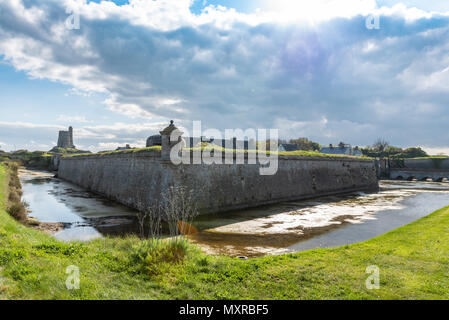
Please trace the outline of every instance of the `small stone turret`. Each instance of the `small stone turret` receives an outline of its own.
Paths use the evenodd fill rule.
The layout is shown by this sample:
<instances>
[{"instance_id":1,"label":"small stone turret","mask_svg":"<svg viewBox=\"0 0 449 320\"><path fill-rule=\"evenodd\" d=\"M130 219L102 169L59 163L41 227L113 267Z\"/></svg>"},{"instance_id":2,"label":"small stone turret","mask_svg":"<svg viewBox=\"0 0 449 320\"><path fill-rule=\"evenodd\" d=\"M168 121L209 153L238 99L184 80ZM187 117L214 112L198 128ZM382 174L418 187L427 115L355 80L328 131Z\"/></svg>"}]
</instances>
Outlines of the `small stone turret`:
<instances>
[{"instance_id":1,"label":"small stone turret","mask_svg":"<svg viewBox=\"0 0 449 320\"><path fill-rule=\"evenodd\" d=\"M180 142L182 142L182 136L183 132L181 132L174 124L174 120L170 120L170 125L160 132L161 136L161 147L162 145L161 156L162 160L170 160L170 154L173 147Z\"/></svg>"}]
</instances>

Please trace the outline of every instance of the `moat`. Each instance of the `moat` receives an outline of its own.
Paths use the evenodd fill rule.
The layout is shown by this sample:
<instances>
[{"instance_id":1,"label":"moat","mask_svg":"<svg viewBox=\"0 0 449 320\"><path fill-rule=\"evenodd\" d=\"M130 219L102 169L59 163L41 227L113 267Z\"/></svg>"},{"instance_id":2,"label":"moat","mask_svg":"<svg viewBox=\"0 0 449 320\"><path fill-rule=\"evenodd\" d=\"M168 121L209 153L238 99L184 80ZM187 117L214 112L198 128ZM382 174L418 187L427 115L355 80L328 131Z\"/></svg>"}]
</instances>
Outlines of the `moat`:
<instances>
[{"instance_id":1,"label":"moat","mask_svg":"<svg viewBox=\"0 0 449 320\"><path fill-rule=\"evenodd\" d=\"M197 217L193 224L199 232L189 237L208 253L250 257L300 251L323 247L330 247L354 243L369 239L414 221L432 212L449 204L449 183L394 181L380 181L380 192L366 194L361 192L337 196L323 197L310 200L290 202L250 209ZM66 241L78 240L85 241L105 236L125 235L139 232L136 216L136 211L93 194L74 185L53 177L53 173L22 169L20 173L24 193L23 198L29 205L30 215L41 222L62 223L63 228L53 235L58 239Z\"/></svg>"}]
</instances>

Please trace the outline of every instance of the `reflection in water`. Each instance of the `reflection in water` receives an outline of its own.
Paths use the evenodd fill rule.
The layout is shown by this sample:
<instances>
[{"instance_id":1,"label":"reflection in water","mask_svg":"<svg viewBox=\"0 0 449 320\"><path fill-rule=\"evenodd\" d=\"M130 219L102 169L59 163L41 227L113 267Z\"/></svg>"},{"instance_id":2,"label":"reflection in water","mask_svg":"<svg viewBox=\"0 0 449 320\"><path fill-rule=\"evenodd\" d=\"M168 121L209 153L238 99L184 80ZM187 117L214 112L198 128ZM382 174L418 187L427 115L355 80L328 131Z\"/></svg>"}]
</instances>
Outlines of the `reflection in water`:
<instances>
[{"instance_id":1,"label":"reflection in water","mask_svg":"<svg viewBox=\"0 0 449 320\"><path fill-rule=\"evenodd\" d=\"M382 181L380 192L367 194L360 192L347 195L323 197L317 199L284 203L253 209L201 216L194 221L194 226L199 232L189 237L207 252L238 256L256 256L298 251L322 247L330 247L363 241L409 223L449 204L449 183L410 182L406 181ZM138 232L136 211L94 195L78 187L54 178L48 173L26 170L22 170L21 175L24 191L24 200L30 204L31 215L43 222L63 222L68 228L56 234L57 238L65 240L88 240L105 235L120 235Z\"/></svg>"},{"instance_id":2,"label":"reflection in water","mask_svg":"<svg viewBox=\"0 0 449 320\"><path fill-rule=\"evenodd\" d=\"M228 216L224 215L216 218L204 217L205 230L192 238L197 243L209 252L236 255L256 256L301 251L315 248L336 246L354 243L366 240L411 222L449 204L449 183L433 183L381 181L381 191L368 194L361 192L338 196L324 197L311 200L291 202L268 207L236 212ZM262 216L258 216L258 212L263 212ZM216 223L215 227L207 223Z\"/></svg>"},{"instance_id":3,"label":"reflection in water","mask_svg":"<svg viewBox=\"0 0 449 320\"><path fill-rule=\"evenodd\" d=\"M294 251L302 251L317 248L321 248L332 247L355 243L367 240L412 222L429 214L449 204L449 192L418 192L405 198L394 208L382 210L376 213L371 220L359 225L348 224L341 228L336 229L308 240L291 245L288 249Z\"/></svg>"},{"instance_id":4,"label":"reflection in water","mask_svg":"<svg viewBox=\"0 0 449 320\"><path fill-rule=\"evenodd\" d=\"M31 211L30 215L41 222L48 222L52 223L57 222L64 223L65 229L55 235L58 239L65 240L80 240L85 241L100 237L103 235L119 235L137 231L135 221L136 211L124 206L120 205L88 192L79 187L63 181L59 179L53 178L54 174L40 171L20 170L20 176L24 192L23 198L30 206Z\"/></svg>"}]
</instances>

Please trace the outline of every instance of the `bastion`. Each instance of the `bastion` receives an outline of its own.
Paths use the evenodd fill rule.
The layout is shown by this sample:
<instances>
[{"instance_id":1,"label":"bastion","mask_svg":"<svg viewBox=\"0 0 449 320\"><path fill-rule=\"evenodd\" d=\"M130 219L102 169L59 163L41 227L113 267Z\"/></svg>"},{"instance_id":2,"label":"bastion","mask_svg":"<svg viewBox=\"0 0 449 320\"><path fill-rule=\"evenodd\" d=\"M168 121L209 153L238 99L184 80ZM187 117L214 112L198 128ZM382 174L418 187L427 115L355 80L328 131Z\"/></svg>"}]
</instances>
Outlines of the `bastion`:
<instances>
[{"instance_id":1,"label":"bastion","mask_svg":"<svg viewBox=\"0 0 449 320\"><path fill-rule=\"evenodd\" d=\"M235 154L231 164L206 164L192 155L195 164L182 164L176 165L167 159L167 151L163 148L172 148L179 139L171 140L163 135L162 144L162 151L152 150L137 152L86 155L61 158L58 170L58 177L123 204L141 210L162 201L162 194L171 187L183 186L192 192L201 213L212 213L254 207L275 203L359 191L370 191L379 189L374 160L352 157L314 157L278 156L278 171L273 175L260 175L261 164L250 164L246 155L244 163L237 163ZM166 128L161 133L173 131Z\"/></svg>"}]
</instances>

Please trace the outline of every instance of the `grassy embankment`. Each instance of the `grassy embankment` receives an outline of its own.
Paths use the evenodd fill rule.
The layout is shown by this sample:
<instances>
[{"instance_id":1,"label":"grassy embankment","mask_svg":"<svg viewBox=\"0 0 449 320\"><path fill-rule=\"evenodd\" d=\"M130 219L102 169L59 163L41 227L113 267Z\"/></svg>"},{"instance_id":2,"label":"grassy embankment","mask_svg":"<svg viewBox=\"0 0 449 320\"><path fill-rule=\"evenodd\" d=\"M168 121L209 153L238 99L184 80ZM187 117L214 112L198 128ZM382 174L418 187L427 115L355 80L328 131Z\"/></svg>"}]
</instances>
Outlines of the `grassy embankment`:
<instances>
[{"instance_id":1,"label":"grassy embankment","mask_svg":"<svg viewBox=\"0 0 449 320\"><path fill-rule=\"evenodd\" d=\"M156 147L143 148L139 148L123 150L113 151L109 151L94 153L89 153L67 154L63 156L65 157L93 156L102 156L114 154L128 154L137 153L156 152L161 150L161 146L154 146ZM304 157L339 158L343 157L346 158L360 158L371 159L367 157L361 157L345 155L333 155L325 154L315 151L309 151L297 150L299 151L279 152L271 152L282 156L295 156ZM219 146L213 145L209 145L205 146L192 148L187 148L184 150L193 151L210 151L214 150L215 152L244 153L256 153L258 150L244 150L226 149ZM269 154L271 153L268 149L265 154Z\"/></svg>"},{"instance_id":2,"label":"grassy embankment","mask_svg":"<svg viewBox=\"0 0 449 320\"><path fill-rule=\"evenodd\" d=\"M49 169L51 166L51 161L53 156L63 155L68 154L74 154L78 153L89 154L89 151L85 151L79 150L72 148L63 148L55 147L49 151L35 151L19 150L12 152L8 152L0 151L0 162L19 162L23 165L27 167L31 167L45 169Z\"/></svg>"},{"instance_id":3,"label":"grassy embankment","mask_svg":"<svg viewBox=\"0 0 449 320\"><path fill-rule=\"evenodd\" d=\"M86 243L62 243L43 233L28 228L15 221L6 213L9 173L0 163L0 299L231 299L449 299L449 207L440 210L418 221L363 243L332 249L323 249L288 255L260 258L245 261L224 257L207 256L192 246L174 245L176 251L164 244L157 250L150 250L151 245L136 238L121 239L117 238L101 239ZM67 290L65 284L67 276L66 268L71 265L79 266L81 278L80 290ZM380 269L380 289L370 291L364 286L368 275L364 272L369 265L377 265ZM185 259L179 259L177 254L186 252Z\"/></svg>"},{"instance_id":4,"label":"grassy embankment","mask_svg":"<svg viewBox=\"0 0 449 320\"><path fill-rule=\"evenodd\" d=\"M4 161L7 162L19 162L25 166L43 168L50 168L52 154L47 152L39 151L30 152L25 150L20 150L15 152L9 153L4 152L0 154L0 162Z\"/></svg>"},{"instance_id":5,"label":"grassy embankment","mask_svg":"<svg viewBox=\"0 0 449 320\"><path fill-rule=\"evenodd\" d=\"M101 151L97 153L87 153L67 154L62 155L65 157L69 157L90 156L102 156L114 154L128 154L139 153L154 152L161 151L161 147L159 146L154 146L156 147L141 148L127 149L123 150L105 151Z\"/></svg>"}]
</instances>

